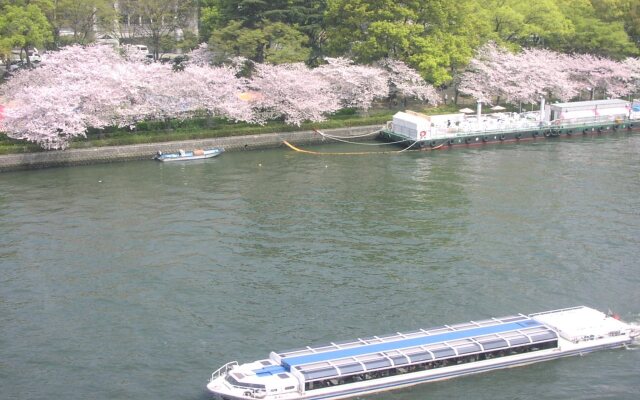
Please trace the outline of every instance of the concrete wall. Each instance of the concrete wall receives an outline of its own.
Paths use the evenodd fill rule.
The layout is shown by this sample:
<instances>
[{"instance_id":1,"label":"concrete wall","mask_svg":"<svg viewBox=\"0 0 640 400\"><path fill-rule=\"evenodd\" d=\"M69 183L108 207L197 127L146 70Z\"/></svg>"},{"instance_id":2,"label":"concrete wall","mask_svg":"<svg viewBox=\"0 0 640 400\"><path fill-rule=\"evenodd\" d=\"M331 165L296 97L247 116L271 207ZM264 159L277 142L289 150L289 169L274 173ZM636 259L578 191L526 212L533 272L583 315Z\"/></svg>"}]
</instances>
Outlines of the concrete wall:
<instances>
[{"instance_id":1,"label":"concrete wall","mask_svg":"<svg viewBox=\"0 0 640 400\"><path fill-rule=\"evenodd\" d=\"M333 141L324 139L322 135L312 131L300 131L298 132L278 133L242 136L195 140L145 144L121 146L98 147L85 149L72 149L0 156L0 172L6 171L64 166L82 165L144 159L152 159L158 150L166 153L176 151L181 148L186 150L199 148L222 147L228 152L280 147L283 140L297 144L308 144ZM381 125L325 130L323 132L332 135L344 137L358 136L379 131ZM373 134L368 138L374 138Z\"/></svg>"}]
</instances>

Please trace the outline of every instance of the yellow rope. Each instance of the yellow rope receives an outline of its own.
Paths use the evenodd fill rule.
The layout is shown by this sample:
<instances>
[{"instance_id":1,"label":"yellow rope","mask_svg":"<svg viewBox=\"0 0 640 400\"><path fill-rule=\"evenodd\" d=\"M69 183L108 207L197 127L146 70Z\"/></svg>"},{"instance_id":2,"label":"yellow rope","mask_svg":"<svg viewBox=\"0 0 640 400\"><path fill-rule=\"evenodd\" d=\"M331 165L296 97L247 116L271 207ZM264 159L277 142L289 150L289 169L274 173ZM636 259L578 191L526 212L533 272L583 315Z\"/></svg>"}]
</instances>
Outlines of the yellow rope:
<instances>
[{"instance_id":1,"label":"yellow rope","mask_svg":"<svg viewBox=\"0 0 640 400\"><path fill-rule=\"evenodd\" d=\"M285 140L283 143L294 151L307 154L320 155L362 155L385 154L396 154L408 151L406 150L394 151L372 152L318 152L306 150L301 149L293 145ZM407 150L410 151L420 151L420 149L416 149L414 150ZM442 145L435 147L434 149L440 148Z\"/></svg>"}]
</instances>

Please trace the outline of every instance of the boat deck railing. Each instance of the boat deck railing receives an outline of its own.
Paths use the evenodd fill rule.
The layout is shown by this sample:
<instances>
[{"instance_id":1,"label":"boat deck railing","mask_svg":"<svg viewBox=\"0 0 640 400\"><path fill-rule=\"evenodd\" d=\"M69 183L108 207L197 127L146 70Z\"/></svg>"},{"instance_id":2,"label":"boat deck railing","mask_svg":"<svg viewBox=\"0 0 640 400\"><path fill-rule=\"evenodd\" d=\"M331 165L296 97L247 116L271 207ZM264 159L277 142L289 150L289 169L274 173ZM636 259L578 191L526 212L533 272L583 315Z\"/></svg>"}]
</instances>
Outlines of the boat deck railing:
<instances>
[{"instance_id":1,"label":"boat deck railing","mask_svg":"<svg viewBox=\"0 0 640 400\"><path fill-rule=\"evenodd\" d=\"M541 312L530 314L529 317L533 317L547 314L551 314L569 311L587 308L584 306L575 306L573 307L564 308L553 310L552 310Z\"/></svg>"},{"instance_id":2,"label":"boat deck railing","mask_svg":"<svg viewBox=\"0 0 640 400\"><path fill-rule=\"evenodd\" d=\"M221 376L226 375L229 370L231 370L239 365L237 361L232 361L227 363L212 373L210 381L212 381Z\"/></svg>"}]
</instances>

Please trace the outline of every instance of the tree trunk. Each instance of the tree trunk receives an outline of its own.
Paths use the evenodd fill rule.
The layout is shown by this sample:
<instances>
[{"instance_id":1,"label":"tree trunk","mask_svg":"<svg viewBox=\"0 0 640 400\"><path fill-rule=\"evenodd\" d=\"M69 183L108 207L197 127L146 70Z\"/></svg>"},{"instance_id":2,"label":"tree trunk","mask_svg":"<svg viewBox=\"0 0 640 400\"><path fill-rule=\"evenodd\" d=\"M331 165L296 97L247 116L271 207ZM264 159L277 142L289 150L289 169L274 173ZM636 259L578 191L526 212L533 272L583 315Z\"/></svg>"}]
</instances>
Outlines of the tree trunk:
<instances>
[{"instance_id":1,"label":"tree trunk","mask_svg":"<svg viewBox=\"0 0 640 400\"><path fill-rule=\"evenodd\" d=\"M25 53L27 63L27 67L31 67L30 56L29 58L28 50L28 46L25 45L25 47L23 47L23 49Z\"/></svg>"}]
</instances>

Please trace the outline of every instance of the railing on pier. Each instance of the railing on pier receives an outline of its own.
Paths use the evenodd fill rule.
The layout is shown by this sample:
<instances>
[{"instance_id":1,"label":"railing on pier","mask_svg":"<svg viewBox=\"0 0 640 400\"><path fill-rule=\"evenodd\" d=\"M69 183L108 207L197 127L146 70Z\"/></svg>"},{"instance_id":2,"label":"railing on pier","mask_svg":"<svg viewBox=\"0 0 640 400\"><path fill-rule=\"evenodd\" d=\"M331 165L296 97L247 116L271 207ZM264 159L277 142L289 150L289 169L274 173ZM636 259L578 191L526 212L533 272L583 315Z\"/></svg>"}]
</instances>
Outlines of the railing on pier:
<instances>
[{"instance_id":1,"label":"railing on pier","mask_svg":"<svg viewBox=\"0 0 640 400\"><path fill-rule=\"evenodd\" d=\"M556 130L573 129L588 129L600 127L608 124L615 125L640 122L639 119L622 118L614 116L602 116L598 117L582 118L566 120L559 120L543 123L523 118L510 118L491 120L484 120L479 122L474 119L467 123L461 126L451 127L436 127L431 129L430 134L426 139L441 139L445 138L474 136L486 134L502 134L518 132L526 132L536 130L542 131L552 129Z\"/></svg>"}]
</instances>

